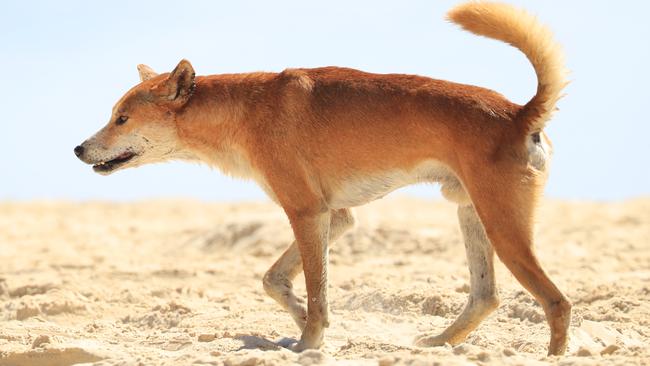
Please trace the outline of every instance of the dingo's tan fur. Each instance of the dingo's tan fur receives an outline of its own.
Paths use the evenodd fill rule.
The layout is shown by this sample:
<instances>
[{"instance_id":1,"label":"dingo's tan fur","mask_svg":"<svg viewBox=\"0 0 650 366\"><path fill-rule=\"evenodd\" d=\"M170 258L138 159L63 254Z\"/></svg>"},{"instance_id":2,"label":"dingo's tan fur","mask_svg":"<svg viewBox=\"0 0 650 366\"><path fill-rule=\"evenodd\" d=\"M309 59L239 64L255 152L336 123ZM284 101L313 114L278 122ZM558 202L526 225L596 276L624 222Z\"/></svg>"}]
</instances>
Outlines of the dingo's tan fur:
<instances>
[{"instance_id":1,"label":"dingo's tan fur","mask_svg":"<svg viewBox=\"0 0 650 366\"><path fill-rule=\"evenodd\" d=\"M286 212L297 239L264 276L264 289L291 314L303 333L294 350L320 347L328 321L327 276L328 246L355 222L349 208L377 199L400 187L419 182L440 182L444 197L459 204L458 215L465 242L471 277L471 291L466 307L455 322L439 335L424 334L416 339L416 345L429 346L460 343L499 303L494 277L493 251L543 307L551 330L549 354L562 354L566 348L571 305L540 266L533 248L533 214L546 177L550 155L550 143L542 130L550 117L566 81L561 54L550 33L529 14L507 5L484 2L471 2L452 9L448 19L475 33L507 42L521 50L532 63L539 81L536 95L525 105L516 105L492 90L412 75L373 74L345 68L288 69L280 73L259 73L195 76L192 66L184 59L171 73L158 75L147 66L139 65L141 81L116 103L109 124L74 150L78 157L104 175L123 168L172 159L202 161L235 176L254 179ZM292 279L303 270L308 296L306 304L292 292Z\"/></svg>"}]
</instances>

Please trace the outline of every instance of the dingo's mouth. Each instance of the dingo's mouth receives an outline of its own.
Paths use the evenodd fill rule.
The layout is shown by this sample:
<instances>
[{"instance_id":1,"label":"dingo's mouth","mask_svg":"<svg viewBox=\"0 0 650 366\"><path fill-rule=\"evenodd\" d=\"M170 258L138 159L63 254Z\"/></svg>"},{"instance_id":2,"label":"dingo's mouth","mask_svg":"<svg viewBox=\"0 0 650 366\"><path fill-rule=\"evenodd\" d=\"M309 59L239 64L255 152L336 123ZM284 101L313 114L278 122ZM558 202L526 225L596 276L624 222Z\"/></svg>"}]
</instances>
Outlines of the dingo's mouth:
<instances>
[{"instance_id":1,"label":"dingo's mouth","mask_svg":"<svg viewBox=\"0 0 650 366\"><path fill-rule=\"evenodd\" d=\"M115 158L111 160L103 162L93 165L93 171L100 173L107 173L112 171L123 165L129 161L137 155L132 152L124 152Z\"/></svg>"}]
</instances>

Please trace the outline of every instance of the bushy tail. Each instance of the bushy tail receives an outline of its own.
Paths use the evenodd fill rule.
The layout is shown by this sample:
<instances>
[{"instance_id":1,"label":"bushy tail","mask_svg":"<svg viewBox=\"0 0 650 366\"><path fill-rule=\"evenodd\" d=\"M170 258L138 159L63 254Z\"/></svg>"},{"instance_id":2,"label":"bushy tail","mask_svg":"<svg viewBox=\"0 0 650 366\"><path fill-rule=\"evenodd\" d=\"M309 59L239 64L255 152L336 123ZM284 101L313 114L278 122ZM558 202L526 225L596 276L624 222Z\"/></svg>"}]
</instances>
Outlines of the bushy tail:
<instances>
[{"instance_id":1,"label":"bushy tail","mask_svg":"<svg viewBox=\"0 0 650 366\"><path fill-rule=\"evenodd\" d=\"M554 40L551 31L537 20L534 16L523 10L506 4L478 1L473 1L454 7L448 14L448 19L473 33L506 42L522 51L534 67L538 81L537 93L525 106L518 117L523 129L528 133L536 132L542 130L556 108L556 103L562 95L562 90L567 84L566 78L567 72L564 66L562 51L559 45Z\"/></svg>"}]
</instances>

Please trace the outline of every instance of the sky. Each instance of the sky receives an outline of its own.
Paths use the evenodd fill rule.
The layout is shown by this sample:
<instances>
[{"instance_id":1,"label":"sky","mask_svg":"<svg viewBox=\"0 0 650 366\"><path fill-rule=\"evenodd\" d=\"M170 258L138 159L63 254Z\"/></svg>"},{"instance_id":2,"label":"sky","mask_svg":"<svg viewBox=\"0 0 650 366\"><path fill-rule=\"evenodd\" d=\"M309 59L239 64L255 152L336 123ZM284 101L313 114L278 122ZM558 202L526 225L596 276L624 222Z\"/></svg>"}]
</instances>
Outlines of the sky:
<instances>
[{"instance_id":1,"label":"sky","mask_svg":"<svg viewBox=\"0 0 650 366\"><path fill-rule=\"evenodd\" d=\"M198 75L258 71L280 71L288 67L346 66L379 73L409 73L477 85L496 90L518 104L526 103L535 93L536 79L531 65L519 51L499 42L474 36L443 20L446 11L459 1L172 1L14 1L3 1L0 7L0 106L4 114L0 120L0 200L68 199L79 200L126 200L183 197L214 201L264 200L264 194L253 183L232 179L204 165L174 162L121 171L107 177L98 175L75 158L72 149L107 123L112 107L123 93L138 82L136 65L144 62L160 72L170 71L182 57L191 61ZM553 142L555 151L546 196L563 199L616 200L650 195L650 119L646 110L650 93L650 24L647 20L650 1L574 1L510 0L512 4L526 8L551 27L564 48L572 81L559 105L560 110L545 130ZM426 197L439 197L438 187L428 185L402 189L399 193Z\"/></svg>"}]
</instances>

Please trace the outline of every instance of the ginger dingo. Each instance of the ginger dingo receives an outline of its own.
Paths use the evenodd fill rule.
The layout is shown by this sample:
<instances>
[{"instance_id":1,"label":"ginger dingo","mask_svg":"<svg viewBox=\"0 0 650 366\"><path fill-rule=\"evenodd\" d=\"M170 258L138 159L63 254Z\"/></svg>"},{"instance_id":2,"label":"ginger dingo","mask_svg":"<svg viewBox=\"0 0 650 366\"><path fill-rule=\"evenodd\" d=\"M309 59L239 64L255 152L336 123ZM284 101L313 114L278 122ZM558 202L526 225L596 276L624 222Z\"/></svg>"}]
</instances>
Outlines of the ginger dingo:
<instances>
[{"instance_id":1,"label":"ginger dingo","mask_svg":"<svg viewBox=\"0 0 650 366\"><path fill-rule=\"evenodd\" d=\"M73 150L78 157L102 175L126 168L174 159L204 162L234 176L253 179L287 214L296 240L265 274L263 284L267 293L289 312L302 331L301 340L292 346L296 351L320 347L328 323L327 276L328 246L354 224L350 208L375 200L402 186L422 182L440 182L444 197L458 204L458 216L467 251L471 289L467 305L455 321L440 334L423 334L414 341L419 347L461 343L499 304L493 265L494 252L544 309L550 329L549 355L564 354L572 306L541 267L533 248L533 215L546 178L551 151L550 143L543 131L566 84L562 55L549 30L528 13L508 5L474 1L452 8L447 18L474 33L506 42L521 50L532 64L538 79L537 93L525 106L512 103L499 93L483 88L412 75L368 73L346 68L287 69L279 73L266 72L197 76L189 62L183 59L171 73L158 74L145 65L138 65L141 82L126 93L114 106L109 124ZM307 305L292 291L292 280L303 269L306 283Z\"/></svg>"}]
</instances>

